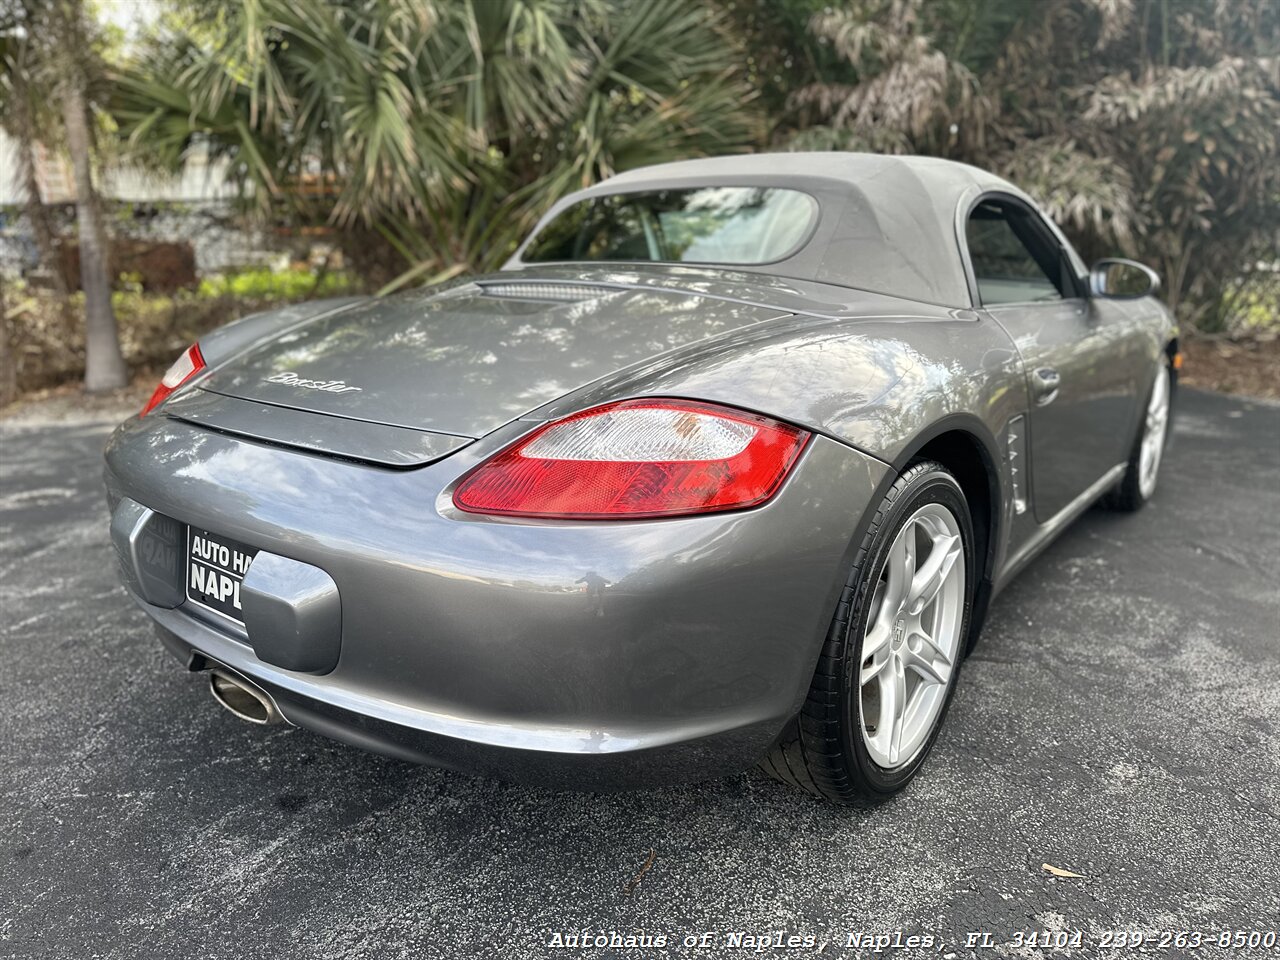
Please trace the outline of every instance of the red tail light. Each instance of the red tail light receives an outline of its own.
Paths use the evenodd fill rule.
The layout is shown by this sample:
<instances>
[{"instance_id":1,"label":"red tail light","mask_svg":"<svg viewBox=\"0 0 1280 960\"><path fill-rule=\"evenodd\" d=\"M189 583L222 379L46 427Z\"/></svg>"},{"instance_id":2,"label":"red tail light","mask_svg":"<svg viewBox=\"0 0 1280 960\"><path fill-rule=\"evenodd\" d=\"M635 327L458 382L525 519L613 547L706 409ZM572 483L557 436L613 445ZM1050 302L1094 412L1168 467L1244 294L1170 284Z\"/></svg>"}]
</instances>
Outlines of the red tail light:
<instances>
[{"instance_id":1,"label":"red tail light","mask_svg":"<svg viewBox=\"0 0 1280 960\"><path fill-rule=\"evenodd\" d=\"M456 489L453 502L459 509L474 513L565 519L610 519L664 517L746 508L764 503L778 490L811 434L760 416L705 403L662 399L625 401L592 408L539 428L475 468Z\"/></svg>"},{"instance_id":2,"label":"red tail light","mask_svg":"<svg viewBox=\"0 0 1280 960\"><path fill-rule=\"evenodd\" d=\"M175 390L188 381L206 366L198 345L193 343L173 364L166 372L161 381L139 415L144 416L170 396Z\"/></svg>"}]
</instances>

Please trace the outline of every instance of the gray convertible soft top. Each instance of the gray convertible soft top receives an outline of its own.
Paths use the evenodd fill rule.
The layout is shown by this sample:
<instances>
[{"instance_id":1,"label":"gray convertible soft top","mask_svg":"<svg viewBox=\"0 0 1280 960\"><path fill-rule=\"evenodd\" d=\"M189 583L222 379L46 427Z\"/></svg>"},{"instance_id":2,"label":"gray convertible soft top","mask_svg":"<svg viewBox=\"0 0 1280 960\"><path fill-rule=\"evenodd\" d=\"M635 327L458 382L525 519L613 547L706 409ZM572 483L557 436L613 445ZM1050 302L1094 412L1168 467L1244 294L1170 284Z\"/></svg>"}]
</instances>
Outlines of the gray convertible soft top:
<instances>
[{"instance_id":1,"label":"gray convertible soft top","mask_svg":"<svg viewBox=\"0 0 1280 960\"><path fill-rule=\"evenodd\" d=\"M533 234L567 206L587 198L610 194L703 186L777 186L806 191L820 202L819 220L809 241L787 260L757 267L734 266L734 270L749 270L852 287L949 306L968 307L973 303L957 236L957 210L987 191L1000 191L1027 200L1024 194L1005 180L974 167L936 158L831 152L742 155L675 162L631 170L561 199L544 217ZM527 240L508 266L519 266Z\"/></svg>"}]
</instances>

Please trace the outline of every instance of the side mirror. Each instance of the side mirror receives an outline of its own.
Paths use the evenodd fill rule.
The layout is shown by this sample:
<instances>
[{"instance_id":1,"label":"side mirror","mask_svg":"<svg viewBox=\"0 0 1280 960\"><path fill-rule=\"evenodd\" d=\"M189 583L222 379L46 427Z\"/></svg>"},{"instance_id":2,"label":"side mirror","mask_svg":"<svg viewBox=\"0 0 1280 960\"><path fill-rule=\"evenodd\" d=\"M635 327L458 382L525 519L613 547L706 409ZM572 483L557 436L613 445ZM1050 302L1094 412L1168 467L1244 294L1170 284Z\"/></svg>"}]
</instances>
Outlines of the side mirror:
<instances>
[{"instance_id":1,"label":"side mirror","mask_svg":"<svg viewBox=\"0 0 1280 960\"><path fill-rule=\"evenodd\" d=\"M1137 299L1157 293L1160 288L1160 277L1156 272L1141 263L1121 258L1107 258L1097 261L1091 268L1089 281L1091 294L1096 297L1115 299Z\"/></svg>"}]
</instances>

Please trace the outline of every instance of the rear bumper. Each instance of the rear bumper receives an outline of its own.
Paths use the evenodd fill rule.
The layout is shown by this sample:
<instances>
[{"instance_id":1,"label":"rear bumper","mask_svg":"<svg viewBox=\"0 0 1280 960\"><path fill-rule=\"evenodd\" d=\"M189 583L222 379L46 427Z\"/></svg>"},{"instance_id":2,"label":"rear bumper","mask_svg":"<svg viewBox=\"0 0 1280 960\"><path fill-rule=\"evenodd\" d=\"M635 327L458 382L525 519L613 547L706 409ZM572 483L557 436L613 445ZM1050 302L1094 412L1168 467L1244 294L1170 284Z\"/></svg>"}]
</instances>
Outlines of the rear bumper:
<instances>
[{"instance_id":1,"label":"rear bumper","mask_svg":"<svg viewBox=\"0 0 1280 960\"><path fill-rule=\"evenodd\" d=\"M413 761L547 786L602 789L711 777L741 770L758 759L804 698L842 581L856 527L885 467L837 443L818 436L776 499L759 510L676 520L594 524L513 522L459 514L450 506L451 485L478 460L529 425L515 425L438 463L412 471L387 470L256 444L159 417L123 425L108 447L106 479L113 508L134 501L182 525L192 524L326 572L340 596L340 643L334 668L319 675L287 669L258 657L252 638L182 602L149 603L125 552L125 580L170 649L188 661L193 653L229 665L271 693L287 720L356 746Z\"/></svg>"},{"instance_id":2,"label":"rear bumper","mask_svg":"<svg viewBox=\"0 0 1280 960\"><path fill-rule=\"evenodd\" d=\"M549 789L566 790L611 791L651 787L673 782L689 782L737 773L755 761L779 731L773 722L759 723L690 740L614 753L571 752L505 747L435 733L346 709L256 677L252 680L269 693L287 722L360 749L400 760ZM192 671L207 670L211 663L188 642L158 624L156 630L162 645Z\"/></svg>"}]
</instances>

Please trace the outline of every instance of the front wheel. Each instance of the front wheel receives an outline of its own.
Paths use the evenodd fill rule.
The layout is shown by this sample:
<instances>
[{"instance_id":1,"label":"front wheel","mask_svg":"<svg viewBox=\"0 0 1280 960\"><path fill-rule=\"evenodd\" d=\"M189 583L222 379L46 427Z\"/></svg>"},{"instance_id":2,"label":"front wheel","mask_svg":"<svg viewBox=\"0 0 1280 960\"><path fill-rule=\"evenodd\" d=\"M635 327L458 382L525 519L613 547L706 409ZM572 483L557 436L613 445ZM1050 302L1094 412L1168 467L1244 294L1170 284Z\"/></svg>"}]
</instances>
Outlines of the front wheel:
<instances>
[{"instance_id":1,"label":"front wheel","mask_svg":"<svg viewBox=\"0 0 1280 960\"><path fill-rule=\"evenodd\" d=\"M1155 493L1163 454L1167 444L1173 386L1173 378L1167 362L1161 358L1147 400L1143 423L1134 443L1124 475L1107 499L1107 505L1122 511L1131 512L1140 509Z\"/></svg>"},{"instance_id":2,"label":"front wheel","mask_svg":"<svg viewBox=\"0 0 1280 960\"><path fill-rule=\"evenodd\" d=\"M967 635L974 583L973 535L969 509L960 485L943 465L931 461L914 464L894 484L876 510L840 600L806 702L761 764L774 777L836 802L884 798L902 789L916 774L932 746L953 694Z\"/></svg>"}]
</instances>

